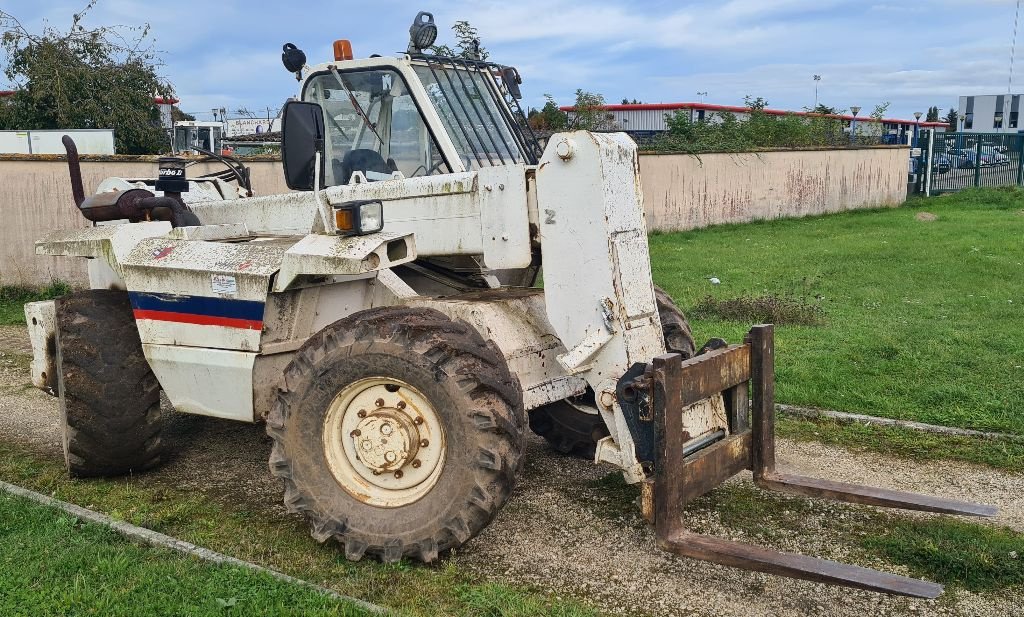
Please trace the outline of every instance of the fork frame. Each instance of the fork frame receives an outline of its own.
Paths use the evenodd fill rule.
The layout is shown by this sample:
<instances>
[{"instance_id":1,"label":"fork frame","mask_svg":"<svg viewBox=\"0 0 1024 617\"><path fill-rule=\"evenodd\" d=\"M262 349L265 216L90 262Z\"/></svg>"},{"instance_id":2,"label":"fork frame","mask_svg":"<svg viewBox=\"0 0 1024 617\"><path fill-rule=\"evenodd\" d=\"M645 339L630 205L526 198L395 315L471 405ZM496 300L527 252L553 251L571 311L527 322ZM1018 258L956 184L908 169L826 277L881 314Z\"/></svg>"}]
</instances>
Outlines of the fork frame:
<instances>
[{"instance_id":1,"label":"fork frame","mask_svg":"<svg viewBox=\"0 0 1024 617\"><path fill-rule=\"evenodd\" d=\"M644 492L645 512L654 519L658 548L691 558L790 577L913 597L936 598L944 588L934 583L807 556L783 553L687 531L682 520L684 506L746 468L752 471L754 482L760 487L776 491L854 503L960 515L993 516L997 511L995 507L934 497L782 473L775 469L774 333L772 324L754 326L741 344L719 349L685 361L678 353L655 357L639 385L649 390L657 451L654 477L645 481ZM731 430L726 438L686 456L682 446L692 438L683 425L682 408L719 393L724 396Z\"/></svg>"}]
</instances>

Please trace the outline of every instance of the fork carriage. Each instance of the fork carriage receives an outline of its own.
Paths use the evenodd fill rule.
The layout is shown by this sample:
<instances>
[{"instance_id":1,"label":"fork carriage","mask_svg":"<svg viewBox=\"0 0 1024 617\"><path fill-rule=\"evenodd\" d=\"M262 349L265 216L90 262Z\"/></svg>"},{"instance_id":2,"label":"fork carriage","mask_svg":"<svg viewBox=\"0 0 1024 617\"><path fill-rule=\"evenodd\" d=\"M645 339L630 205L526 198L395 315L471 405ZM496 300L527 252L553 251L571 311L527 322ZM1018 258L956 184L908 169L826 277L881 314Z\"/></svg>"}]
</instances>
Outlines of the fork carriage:
<instances>
[{"instance_id":1,"label":"fork carriage","mask_svg":"<svg viewBox=\"0 0 1024 617\"><path fill-rule=\"evenodd\" d=\"M943 585L817 558L783 553L687 531L684 522L684 506L743 470L751 470L756 485L768 490L851 503L969 516L994 516L996 507L784 473L776 469L775 430L774 328L771 324L754 326L741 344L724 347L684 361L678 353L656 357L642 376L628 386L648 400L650 412L640 417L653 424L656 448L655 474L641 485L644 517L655 526L658 548L695 559L796 578L913 597L934 598L942 594ZM720 393L724 398L731 434L689 455L682 446L691 439L679 410Z\"/></svg>"}]
</instances>

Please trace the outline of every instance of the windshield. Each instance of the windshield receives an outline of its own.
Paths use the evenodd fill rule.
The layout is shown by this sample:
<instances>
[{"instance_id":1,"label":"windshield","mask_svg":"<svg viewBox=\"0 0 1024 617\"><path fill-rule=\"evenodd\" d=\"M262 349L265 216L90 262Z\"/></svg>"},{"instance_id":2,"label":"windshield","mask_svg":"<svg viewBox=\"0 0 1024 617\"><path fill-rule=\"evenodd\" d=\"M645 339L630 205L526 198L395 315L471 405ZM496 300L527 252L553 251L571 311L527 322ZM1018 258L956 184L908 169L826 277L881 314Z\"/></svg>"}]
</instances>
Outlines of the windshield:
<instances>
[{"instance_id":1,"label":"windshield","mask_svg":"<svg viewBox=\"0 0 1024 617\"><path fill-rule=\"evenodd\" d=\"M492 79L479 70L456 68L454 64L449 67L431 63L425 66L417 64L414 68L444 125L467 169L472 170L483 167L526 162L523 146L510 126L508 110L498 104L496 97L498 90Z\"/></svg>"},{"instance_id":2,"label":"windshield","mask_svg":"<svg viewBox=\"0 0 1024 617\"><path fill-rule=\"evenodd\" d=\"M319 104L324 110L326 130L325 147L325 185L347 184L355 171L361 172L370 180L387 179L395 170L407 177L422 176L451 172L426 126L405 82L397 72L387 69L344 72L333 71L312 77L304 92L304 99Z\"/></svg>"}]
</instances>

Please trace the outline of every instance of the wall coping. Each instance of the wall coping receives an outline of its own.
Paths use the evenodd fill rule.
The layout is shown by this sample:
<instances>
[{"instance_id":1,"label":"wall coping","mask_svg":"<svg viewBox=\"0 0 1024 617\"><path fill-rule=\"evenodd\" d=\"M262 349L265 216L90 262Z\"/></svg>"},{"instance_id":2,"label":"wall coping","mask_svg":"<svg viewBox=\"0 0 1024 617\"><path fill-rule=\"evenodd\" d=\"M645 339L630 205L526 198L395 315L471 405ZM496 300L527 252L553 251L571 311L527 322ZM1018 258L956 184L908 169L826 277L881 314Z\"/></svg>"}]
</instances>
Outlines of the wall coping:
<instances>
[{"instance_id":1,"label":"wall coping","mask_svg":"<svg viewBox=\"0 0 1024 617\"><path fill-rule=\"evenodd\" d=\"M796 152L870 150L911 149L906 145L860 145L838 148L833 148L820 146L791 148L764 148L740 151L710 151L698 152L639 150L639 155L650 156L685 155L698 157L707 154L754 154L780 152ZM84 163L157 163L162 155L106 155L82 154L79 160ZM38 154L0 153L0 162L12 161L35 162L55 162L68 160L65 154ZM270 155L253 155L234 157L241 162L282 162L280 155L268 154ZM199 160L204 157L192 156L182 156L187 160Z\"/></svg>"},{"instance_id":2,"label":"wall coping","mask_svg":"<svg viewBox=\"0 0 1024 617\"><path fill-rule=\"evenodd\" d=\"M171 156L169 155L107 155L83 154L79 157L81 162L86 163L94 162L101 163L151 163L156 164L162 156ZM63 154L38 154L0 153L0 162L16 161L29 162L58 162L67 160L67 156ZM234 158L244 163L251 162L280 162L282 158L278 155L249 155ZM198 161L204 158L200 156L179 156L190 161Z\"/></svg>"},{"instance_id":3,"label":"wall coping","mask_svg":"<svg viewBox=\"0 0 1024 617\"><path fill-rule=\"evenodd\" d=\"M646 150L640 150L638 154L649 156L680 155L687 155L696 157L709 154L728 154L733 155L771 153L806 152L822 151L837 152L864 150L909 150L911 146L899 144L897 145L862 145L841 147L837 148L833 147L818 146L785 148L762 148L739 151L706 151L698 152L676 151Z\"/></svg>"}]
</instances>

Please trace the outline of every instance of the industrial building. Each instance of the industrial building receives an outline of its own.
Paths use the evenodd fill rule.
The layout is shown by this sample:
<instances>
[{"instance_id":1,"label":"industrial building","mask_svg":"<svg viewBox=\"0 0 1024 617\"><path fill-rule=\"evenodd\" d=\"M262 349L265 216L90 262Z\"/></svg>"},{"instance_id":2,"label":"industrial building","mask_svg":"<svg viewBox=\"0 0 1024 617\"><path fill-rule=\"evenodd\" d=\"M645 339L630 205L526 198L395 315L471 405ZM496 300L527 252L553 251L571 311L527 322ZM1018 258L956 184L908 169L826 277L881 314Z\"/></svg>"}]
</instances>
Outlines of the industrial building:
<instances>
[{"instance_id":1,"label":"industrial building","mask_svg":"<svg viewBox=\"0 0 1024 617\"><path fill-rule=\"evenodd\" d=\"M745 107L692 102L688 103L627 104L604 105L601 109L607 112L610 129L624 131L639 137L649 137L668 130L666 116L680 111L687 114L692 122L706 121L711 122L720 121L722 113L731 113L741 122L749 117L752 109ZM885 140L894 143L908 143L913 135L915 125L922 129L947 130L946 122L919 122L915 120L887 119L877 120L870 117L856 116L857 134L862 135L887 136ZM792 111L772 109L762 109L763 113L771 115L789 115L834 118L843 121L847 132L855 119L853 115L830 115L816 114L804 111ZM571 116L575 110L571 105L559 108Z\"/></svg>"},{"instance_id":2,"label":"industrial building","mask_svg":"<svg viewBox=\"0 0 1024 617\"><path fill-rule=\"evenodd\" d=\"M1017 133L1023 131L1024 127L1019 125L1019 113L1022 94L995 94L991 95L959 96L958 115L960 126L956 127L963 132L1001 133Z\"/></svg>"}]
</instances>

